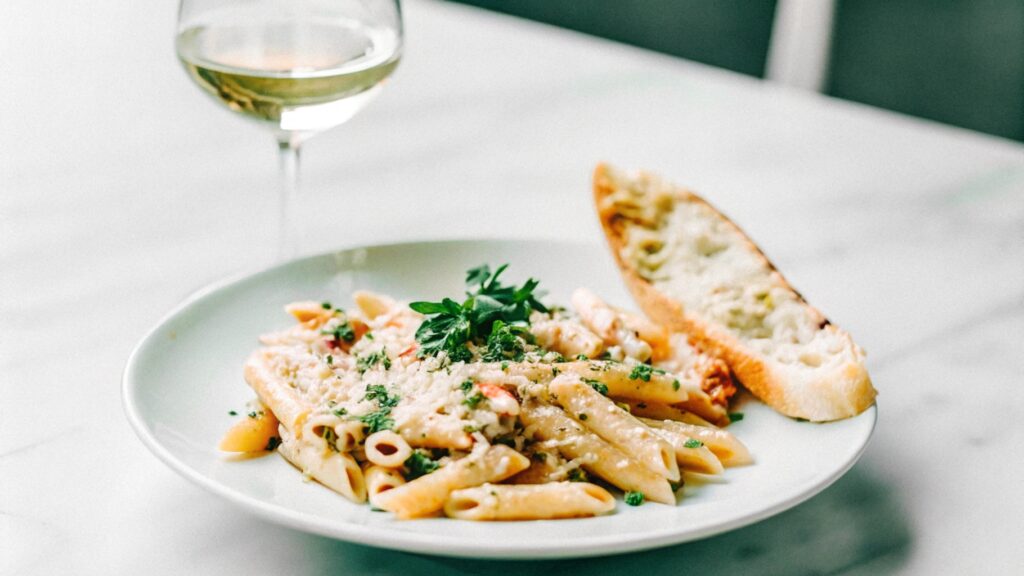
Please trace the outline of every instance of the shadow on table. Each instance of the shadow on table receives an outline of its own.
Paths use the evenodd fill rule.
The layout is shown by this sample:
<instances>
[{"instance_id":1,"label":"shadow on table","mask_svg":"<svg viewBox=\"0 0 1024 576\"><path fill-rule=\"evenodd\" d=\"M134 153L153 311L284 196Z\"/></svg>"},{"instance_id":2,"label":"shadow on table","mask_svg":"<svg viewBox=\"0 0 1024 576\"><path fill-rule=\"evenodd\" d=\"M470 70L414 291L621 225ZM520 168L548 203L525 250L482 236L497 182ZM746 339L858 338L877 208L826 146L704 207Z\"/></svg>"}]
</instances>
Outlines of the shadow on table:
<instances>
[{"instance_id":1,"label":"shadow on table","mask_svg":"<svg viewBox=\"0 0 1024 576\"><path fill-rule=\"evenodd\" d=\"M905 561L912 544L912 535L896 491L872 476L863 462L821 494L796 508L754 525L705 540L638 553L587 559L543 561L529 563L441 558L383 551L317 537L303 539L307 546L303 557L312 565L321 565L315 573L328 574L336 570L350 574L399 574L406 576L446 574L489 575L503 571L555 575L565 573L626 574L642 566L644 576L696 573L706 576L741 573L766 574L832 574L850 571L877 574L896 573Z\"/></svg>"}]
</instances>

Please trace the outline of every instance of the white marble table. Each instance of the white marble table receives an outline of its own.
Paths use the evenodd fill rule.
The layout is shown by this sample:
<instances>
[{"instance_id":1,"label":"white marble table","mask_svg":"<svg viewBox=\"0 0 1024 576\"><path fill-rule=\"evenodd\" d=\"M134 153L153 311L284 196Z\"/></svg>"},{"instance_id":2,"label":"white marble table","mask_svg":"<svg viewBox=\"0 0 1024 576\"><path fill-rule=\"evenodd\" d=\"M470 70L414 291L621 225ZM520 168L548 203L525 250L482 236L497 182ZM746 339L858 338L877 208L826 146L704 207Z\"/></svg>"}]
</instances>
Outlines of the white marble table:
<instances>
[{"instance_id":1,"label":"white marble table","mask_svg":"<svg viewBox=\"0 0 1024 576\"><path fill-rule=\"evenodd\" d=\"M744 77L531 23L434 1L407 2L408 56L380 99L349 125L309 142L304 159L305 199L315 230L305 239L307 251L402 239L478 236L592 238L598 233L588 204L587 175L597 159L657 170L703 192L749 231L807 297L853 333L869 352L871 372L881 393L878 432L862 461L832 488L788 513L724 536L657 551L600 559L518 565L432 558L379 551L308 535L256 520L176 476L143 448L122 416L118 381L127 356L144 331L190 291L218 277L260 265L271 248L276 170L270 138L211 104L186 80L172 54L173 3L2 3L0 16L0 271L0 574L405 574L561 573L581 568L605 574L642 570L642 574L864 574L1009 573L1024 566L1024 490L1024 146L813 95L791 92Z\"/></svg>"}]
</instances>

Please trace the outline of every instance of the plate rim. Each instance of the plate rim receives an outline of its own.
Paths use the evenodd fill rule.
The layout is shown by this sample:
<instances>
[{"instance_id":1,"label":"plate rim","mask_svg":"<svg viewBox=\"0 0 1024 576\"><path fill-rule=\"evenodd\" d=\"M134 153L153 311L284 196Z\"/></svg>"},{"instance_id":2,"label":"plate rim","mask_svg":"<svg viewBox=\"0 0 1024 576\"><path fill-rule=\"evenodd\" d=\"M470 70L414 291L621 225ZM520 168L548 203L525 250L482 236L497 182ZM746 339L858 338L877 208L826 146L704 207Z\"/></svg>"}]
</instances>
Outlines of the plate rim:
<instances>
[{"instance_id":1,"label":"plate rim","mask_svg":"<svg viewBox=\"0 0 1024 576\"><path fill-rule=\"evenodd\" d=\"M354 524L344 520L329 521L246 495L202 473L176 457L156 437L142 415L138 402L138 358L153 342L163 327L201 299L288 266L360 250L414 246L456 244L513 244L597 246L598 242L577 240L496 238L474 239L451 238L355 245L299 257L256 269L243 270L214 281L190 294L159 319L133 347L122 373L121 386L122 407L131 428L147 449L172 470L203 489L262 519L301 531L366 546L438 556L517 560L596 557L647 550L703 539L753 524L801 504L828 488L856 464L870 443L877 425L877 403L853 418L870 419L854 452L848 455L843 465L792 487L784 498L754 513L736 513L722 521L694 529L667 528L635 534L588 535L566 547L564 542L523 546L437 543L437 535L391 529L386 527Z\"/></svg>"}]
</instances>

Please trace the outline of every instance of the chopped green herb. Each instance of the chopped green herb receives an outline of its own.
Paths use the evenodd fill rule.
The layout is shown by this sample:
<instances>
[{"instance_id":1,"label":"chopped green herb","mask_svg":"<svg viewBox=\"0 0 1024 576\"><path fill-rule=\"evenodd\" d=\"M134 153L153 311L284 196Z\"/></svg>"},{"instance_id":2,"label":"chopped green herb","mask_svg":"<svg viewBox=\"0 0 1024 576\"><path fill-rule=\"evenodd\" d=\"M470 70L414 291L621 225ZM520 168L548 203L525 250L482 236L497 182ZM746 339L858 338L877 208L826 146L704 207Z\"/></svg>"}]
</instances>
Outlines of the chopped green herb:
<instances>
[{"instance_id":1,"label":"chopped green herb","mask_svg":"<svg viewBox=\"0 0 1024 576\"><path fill-rule=\"evenodd\" d=\"M351 325L347 320L336 326L332 329L324 329L319 332L322 334L331 335L336 343L343 341L351 343L355 340L355 332Z\"/></svg>"},{"instance_id":2,"label":"chopped green herb","mask_svg":"<svg viewBox=\"0 0 1024 576\"><path fill-rule=\"evenodd\" d=\"M584 354L576 354L578 355L574 358L578 361L585 361L589 360L589 357Z\"/></svg>"},{"instance_id":3,"label":"chopped green herb","mask_svg":"<svg viewBox=\"0 0 1024 576\"><path fill-rule=\"evenodd\" d=\"M673 492L673 493L678 491L683 485L682 481L678 482L673 482L669 481L670 487Z\"/></svg>"},{"instance_id":4,"label":"chopped green herb","mask_svg":"<svg viewBox=\"0 0 1024 576\"><path fill-rule=\"evenodd\" d=\"M510 352L503 347L509 345L514 347L506 337L498 335L492 352L489 340L497 322L501 321L505 325L522 327L529 324L529 317L532 311L547 312L547 308L537 300L535 293L538 281L530 279L520 287L502 285L498 278L508 265L501 266L492 274L488 266L484 265L467 271L467 298L460 304L449 297L437 302L414 302L409 305L411 309L427 316L416 332L415 338L420 345L417 355L421 357L436 356L444 351L452 362L469 361L473 356L467 344L486 345L491 355Z\"/></svg>"},{"instance_id":5,"label":"chopped green herb","mask_svg":"<svg viewBox=\"0 0 1024 576\"><path fill-rule=\"evenodd\" d=\"M588 419L588 415L585 413L580 413L578 416L580 421L585 421Z\"/></svg>"},{"instance_id":6,"label":"chopped green herb","mask_svg":"<svg viewBox=\"0 0 1024 576\"><path fill-rule=\"evenodd\" d=\"M543 452L535 452L532 454L532 458L541 462L545 462L547 458L547 453Z\"/></svg>"},{"instance_id":7,"label":"chopped green herb","mask_svg":"<svg viewBox=\"0 0 1024 576\"><path fill-rule=\"evenodd\" d=\"M374 339L374 335L370 332L368 332L364 334L364 337L370 341L373 341Z\"/></svg>"},{"instance_id":8,"label":"chopped green herb","mask_svg":"<svg viewBox=\"0 0 1024 576\"><path fill-rule=\"evenodd\" d=\"M552 376L558 376L560 372L558 368L554 367L553 366L551 370L552 372Z\"/></svg>"},{"instance_id":9,"label":"chopped green herb","mask_svg":"<svg viewBox=\"0 0 1024 576\"><path fill-rule=\"evenodd\" d=\"M281 438L275 436L270 437L266 446L265 447L265 451L274 451L281 443Z\"/></svg>"},{"instance_id":10,"label":"chopped green herb","mask_svg":"<svg viewBox=\"0 0 1024 576\"><path fill-rule=\"evenodd\" d=\"M478 391L473 394L468 396L464 399L462 403L467 406L471 409L476 409L481 402L485 400L485 396L479 391Z\"/></svg>"},{"instance_id":11,"label":"chopped green herb","mask_svg":"<svg viewBox=\"0 0 1024 576\"><path fill-rule=\"evenodd\" d=\"M375 400L378 406L377 410L359 417L359 419L367 428L367 433L370 434L383 430L387 430L394 427L394 420L390 417L391 409L398 404L400 398L396 395L390 395L387 391L386 387L382 385L368 385L363 400Z\"/></svg>"},{"instance_id":12,"label":"chopped green herb","mask_svg":"<svg viewBox=\"0 0 1024 576\"><path fill-rule=\"evenodd\" d=\"M333 307L329 301L325 301L320 304L323 309L329 310Z\"/></svg>"},{"instance_id":13,"label":"chopped green herb","mask_svg":"<svg viewBox=\"0 0 1024 576\"><path fill-rule=\"evenodd\" d=\"M333 357L332 355L328 355L326 358L326 360L327 364L332 365L333 363Z\"/></svg>"},{"instance_id":14,"label":"chopped green herb","mask_svg":"<svg viewBox=\"0 0 1024 576\"><path fill-rule=\"evenodd\" d=\"M674 391L678 391L679 390L681 385L678 379L674 380L673 381L672 386Z\"/></svg>"},{"instance_id":15,"label":"chopped green herb","mask_svg":"<svg viewBox=\"0 0 1024 576\"><path fill-rule=\"evenodd\" d=\"M501 367L502 371L507 371L509 366L509 362L505 361L501 362Z\"/></svg>"},{"instance_id":16,"label":"chopped green herb","mask_svg":"<svg viewBox=\"0 0 1024 576\"><path fill-rule=\"evenodd\" d=\"M339 408L332 411L333 414L339 417L343 417L347 415L348 413L347 409L343 407Z\"/></svg>"},{"instance_id":17,"label":"chopped green herb","mask_svg":"<svg viewBox=\"0 0 1024 576\"><path fill-rule=\"evenodd\" d=\"M262 416L264 412L260 411L252 411L247 414L249 418L256 419Z\"/></svg>"},{"instance_id":18,"label":"chopped green herb","mask_svg":"<svg viewBox=\"0 0 1024 576\"><path fill-rule=\"evenodd\" d=\"M439 463L431 458L421 451L417 450L410 455L404 462L404 466L406 470L405 477L408 481L420 477L426 474L433 472L439 468Z\"/></svg>"},{"instance_id":19,"label":"chopped green herb","mask_svg":"<svg viewBox=\"0 0 1024 576\"><path fill-rule=\"evenodd\" d=\"M382 408L358 418L367 428L367 434L372 434L379 431L386 430L390 430L394 425L394 421L390 416L390 408Z\"/></svg>"},{"instance_id":20,"label":"chopped green herb","mask_svg":"<svg viewBox=\"0 0 1024 576\"><path fill-rule=\"evenodd\" d=\"M693 449L703 447L703 442L696 439L690 438L685 441L684 446L685 448L689 448Z\"/></svg>"},{"instance_id":21,"label":"chopped green herb","mask_svg":"<svg viewBox=\"0 0 1024 576\"><path fill-rule=\"evenodd\" d=\"M487 339L486 348L481 357L485 361L490 362L503 361L503 367L508 360L522 361L524 356L527 341L526 337L530 335L525 326L514 326L507 324L501 320L495 320L492 329Z\"/></svg>"},{"instance_id":22,"label":"chopped green herb","mask_svg":"<svg viewBox=\"0 0 1024 576\"><path fill-rule=\"evenodd\" d=\"M733 413L729 413L728 415L730 423L735 422L741 421L744 417L744 413L740 412L735 412Z\"/></svg>"},{"instance_id":23,"label":"chopped green herb","mask_svg":"<svg viewBox=\"0 0 1024 576\"><path fill-rule=\"evenodd\" d=\"M502 444L512 448L516 448L515 443L514 435L510 434L505 435L494 437L493 443L498 444Z\"/></svg>"},{"instance_id":24,"label":"chopped green herb","mask_svg":"<svg viewBox=\"0 0 1024 576\"><path fill-rule=\"evenodd\" d=\"M592 387L596 391L602 395L607 396L608 394L608 388L606 384L597 380L591 379L583 379L584 382Z\"/></svg>"},{"instance_id":25,"label":"chopped green herb","mask_svg":"<svg viewBox=\"0 0 1024 576\"><path fill-rule=\"evenodd\" d=\"M630 506L638 506L644 503L645 499L644 495L640 492L634 491L629 491L625 493L624 498L625 503Z\"/></svg>"},{"instance_id":26,"label":"chopped green herb","mask_svg":"<svg viewBox=\"0 0 1024 576\"><path fill-rule=\"evenodd\" d=\"M460 388L463 393L468 395L472 390L474 386L473 380L467 379L460 384Z\"/></svg>"},{"instance_id":27,"label":"chopped green herb","mask_svg":"<svg viewBox=\"0 0 1024 576\"><path fill-rule=\"evenodd\" d=\"M229 413L230 416L237 416L238 412L234 410L230 410Z\"/></svg>"},{"instance_id":28,"label":"chopped green herb","mask_svg":"<svg viewBox=\"0 0 1024 576\"><path fill-rule=\"evenodd\" d=\"M368 370L378 365L383 366L385 370L391 369L392 363L386 352L386 348L382 348L381 350L366 354L357 358L356 367L360 374L364 373Z\"/></svg>"},{"instance_id":29,"label":"chopped green herb","mask_svg":"<svg viewBox=\"0 0 1024 576\"><path fill-rule=\"evenodd\" d=\"M480 430L478 426L472 425L467 425L463 426L463 432L470 434L477 432Z\"/></svg>"},{"instance_id":30,"label":"chopped green herb","mask_svg":"<svg viewBox=\"0 0 1024 576\"><path fill-rule=\"evenodd\" d=\"M568 472L567 477L570 482L584 482L588 481L588 477L586 472L580 468L574 468Z\"/></svg>"},{"instance_id":31,"label":"chopped green herb","mask_svg":"<svg viewBox=\"0 0 1024 576\"><path fill-rule=\"evenodd\" d=\"M627 378L634 380L641 380L646 382L650 381L652 373L652 366L645 364L636 364Z\"/></svg>"}]
</instances>

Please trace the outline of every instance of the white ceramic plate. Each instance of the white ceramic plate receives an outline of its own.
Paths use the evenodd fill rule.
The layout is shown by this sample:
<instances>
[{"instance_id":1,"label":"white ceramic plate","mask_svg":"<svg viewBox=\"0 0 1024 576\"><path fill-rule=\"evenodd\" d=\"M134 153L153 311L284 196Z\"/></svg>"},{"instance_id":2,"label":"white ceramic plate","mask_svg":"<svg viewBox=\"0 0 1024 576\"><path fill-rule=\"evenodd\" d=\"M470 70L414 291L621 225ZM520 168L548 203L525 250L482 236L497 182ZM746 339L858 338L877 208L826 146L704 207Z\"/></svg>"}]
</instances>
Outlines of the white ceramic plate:
<instances>
[{"instance_id":1,"label":"white ceramic plate","mask_svg":"<svg viewBox=\"0 0 1024 576\"><path fill-rule=\"evenodd\" d=\"M701 481L690 476L677 507L648 503L634 509L621 503L611 515L586 519L502 523L476 523L442 518L404 521L351 502L315 483L303 482L299 473L278 455L233 461L215 448L221 435L232 422L228 410L242 410L253 395L242 379L242 362L257 345L257 335L292 324L281 308L293 300L328 300L346 306L353 289L378 290L407 300L461 295L465 269L484 263L511 263L506 278L520 282L529 276L538 278L550 301L565 302L574 287L588 286L615 304L632 307L606 249L600 245L542 242L454 241L371 247L350 250L298 260L205 290L178 307L145 337L132 354L124 374L123 391L127 417L143 442L164 462L191 481L268 520L302 530L367 545L441 555L504 558L544 558L598 555L652 548L706 537L756 522L802 502L831 484L853 465L867 445L876 421L875 407L853 419L821 425L790 420L750 398L739 407L746 417L729 428L750 447L757 464L728 470L721 481Z\"/></svg>"}]
</instances>

